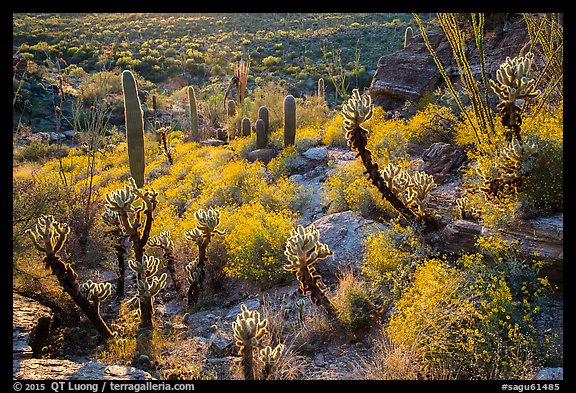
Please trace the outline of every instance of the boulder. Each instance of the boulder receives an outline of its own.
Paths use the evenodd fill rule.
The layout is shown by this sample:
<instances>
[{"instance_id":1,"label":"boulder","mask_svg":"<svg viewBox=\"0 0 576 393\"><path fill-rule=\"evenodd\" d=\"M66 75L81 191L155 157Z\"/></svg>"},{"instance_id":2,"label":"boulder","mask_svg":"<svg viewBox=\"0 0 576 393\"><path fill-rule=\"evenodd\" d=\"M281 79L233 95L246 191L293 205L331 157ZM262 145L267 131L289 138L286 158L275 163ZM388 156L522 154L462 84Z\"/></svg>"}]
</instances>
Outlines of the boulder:
<instances>
[{"instance_id":1,"label":"boulder","mask_svg":"<svg viewBox=\"0 0 576 393\"><path fill-rule=\"evenodd\" d=\"M378 61L376 70L369 88L369 93L373 99L375 105L380 106L385 110L398 110L402 108L406 101L416 101L432 92L439 87L445 87L445 83L432 56L426 46L421 34L413 36L411 45L398 51L381 57ZM504 21L504 14L496 15L486 20L486 31L484 43L484 52L486 56L486 72L491 78L495 78L495 72L507 57L515 57L530 40L523 17L517 13L511 17L508 31L503 31ZM441 29L425 31L429 40L452 83L459 83L461 76L450 45ZM475 77L480 78L481 68L478 53L474 39L469 39L466 43L465 52Z\"/></svg>"},{"instance_id":2,"label":"boulder","mask_svg":"<svg viewBox=\"0 0 576 393\"><path fill-rule=\"evenodd\" d=\"M320 147L314 147L307 150L302 155L311 160L313 160L320 161L326 159L328 155L328 151L327 147L324 146Z\"/></svg>"},{"instance_id":3,"label":"boulder","mask_svg":"<svg viewBox=\"0 0 576 393\"><path fill-rule=\"evenodd\" d=\"M247 160L250 162L260 161L267 165L273 158L277 156L278 152L277 150L268 148L258 149L252 151L247 154Z\"/></svg>"},{"instance_id":4,"label":"boulder","mask_svg":"<svg viewBox=\"0 0 576 393\"><path fill-rule=\"evenodd\" d=\"M13 359L19 359L30 358L43 347L49 333L53 315L52 310L29 298L24 297L17 294L13 294Z\"/></svg>"},{"instance_id":5,"label":"boulder","mask_svg":"<svg viewBox=\"0 0 576 393\"><path fill-rule=\"evenodd\" d=\"M320 242L327 244L329 248L333 251L334 255L323 260L316 262L315 266L317 270L322 276L325 281L333 280L340 271L348 268L359 272L364 251L364 240L369 234L386 229L384 225L373 220L363 218L362 216L352 211L345 211L327 215L313 222L320 234Z\"/></svg>"}]
</instances>

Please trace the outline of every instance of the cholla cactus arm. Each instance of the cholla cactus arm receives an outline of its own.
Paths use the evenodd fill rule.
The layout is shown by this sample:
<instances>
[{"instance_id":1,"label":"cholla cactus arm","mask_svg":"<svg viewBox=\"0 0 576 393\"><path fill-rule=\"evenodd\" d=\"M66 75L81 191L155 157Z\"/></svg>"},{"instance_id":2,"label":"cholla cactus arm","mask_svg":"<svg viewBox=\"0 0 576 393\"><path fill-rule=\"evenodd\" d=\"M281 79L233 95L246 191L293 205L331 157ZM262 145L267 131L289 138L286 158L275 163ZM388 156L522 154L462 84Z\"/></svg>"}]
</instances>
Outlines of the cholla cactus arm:
<instances>
[{"instance_id":1,"label":"cholla cactus arm","mask_svg":"<svg viewBox=\"0 0 576 393\"><path fill-rule=\"evenodd\" d=\"M186 279L190 285L197 283L200 281L200 272L198 264L198 258L197 258L192 262L190 263L185 266L185 270L187 274Z\"/></svg>"},{"instance_id":2,"label":"cholla cactus arm","mask_svg":"<svg viewBox=\"0 0 576 393\"><path fill-rule=\"evenodd\" d=\"M233 336L239 349L239 353L242 357L242 366L245 379L249 380L254 379L254 372L253 353L258 347L263 336L268 333L267 326L267 319L261 320L258 310L249 311L246 306L242 303L241 311L237 316L236 321L232 322Z\"/></svg>"},{"instance_id":3,"label":"cholla cactus arm","mask_svg":"<svg viewBox=\"0 0 576 393\"><path fill-rule=\"evenodd\" d=\"M80 284L79 288L86 298L94 303L98 304L108 298L111 293L112 289L112 283L96 283L89 279L84 283Z\"/></svg>"},{"instance_id":4,"label":"cholla cactus arm","mask_svg":"<svg viewBox=\"0 0 576 393\"><path fill-rule=\"evenodd\" d=\"M352 130L355 126L360 126L360 124L370 119L373 114L373 106L371 96L367 95L360 96L358 89L353 89L352 96L342 107L342 114L344 118L344 125L346 130L348 131Z\"/></svg>"},{"instance_id":5,"label":"cholla cactus arm","mask_svg":"<svg viewBox=\"0 0 576 393\"><path fill-rule=\"evenodd\" d=\"M158 235L153 236L149 239L148 244L151 247L164 249L162 250L172 250L174 247L174 243L170 238L170 232L168 231L164 231L166 232L162 232Z\"/></svg>"},{"instance_id":6,"label":"cholla cactus arm","mask_svg":"<svg viewBox=\"0 0 576 393\"><path fill-rule=\"evenodd\" d=\"M202 233L205 237L209 237L213 234L223 235L225 233L215 228L220 224L220 212L211 207L207 210L200 209L194 213L194 217L196 218L197 222L197 227Z\"/></svg>"},{"instance_id":7,"label":"cholla cactus arm","mask_svg":"<svg viewBox=\"0 0 576 393\"><path fill-rule=\"evenodd\" d=\"M200 245L202 242L203 237L202 236L202 232L196 226L194 229L185 232L185 238L190 241L196 243L194 244Z\"/></svg>"},{"instance_id":8,"label":"cholla cactus arm","mask_svg":"<svg viewBox=\"0 0 576 393\"><path fill-rule=\"evenodd\" d=\"M149 279L142 279L138 281L137 285L138 289L138 293L141 298L154 298L158 294L160 290L164 288L166 284L167 274L163 272L161 276L154 276Z\"/></svg>"},{"instance_id":9,"label":"cholla cactus arm","mask_svg":"<svg viewBox=\"0 0 576 393\"><path fill-rule=\"evenodd\" d=\"M279 344L275 347L267 346L259 351L261 361L264 363L264 369L263 371L264 375L264 379L269 379L275 371L279 360L284 348L284 344Z\"/></svg>"},{"instance_id":10,"label":"cholla cactus arm","mask_svg":"<svg viewBox=\"0 0 576 393\"><path fill-rule=\"evenodd\" d=\"M496 76L497 82L490 80L490 84L492 89L504 103L513 103L519 99L524 99L537 97L540 93L540 90L536 89L535 80L527 78L531 70L534 56L530 51L524 56L519 56L512 59L508 56L505 62L501 64L496 72Z\"/></svg>"},{"instance_id":11,"label":"cholla cactus arm","mask_svg":"<svg viewBox=\"0 0 576 393\"><path fill-rule=\"evenodd\" d=\"M62 248L70 231L68 224L56 221L52 215L43 215L38 218L34 230L28 229L26 232L32 241L36 249L50 256L56 255Z\"/></svg>"},{"instance_id":12,"label":"cholla cactus arm","mask_svg":"<svg viewBox=\"0 0 576 393\"><path fill-rule=\"evenodd\" d=\"M137 280L146 279L155 275L158 271L160 260L153 256L148 256L144 255L141 262L134 260L128 260L128 265L130 269L137 273L139 279Z\"/></svg>"}]
</instances>

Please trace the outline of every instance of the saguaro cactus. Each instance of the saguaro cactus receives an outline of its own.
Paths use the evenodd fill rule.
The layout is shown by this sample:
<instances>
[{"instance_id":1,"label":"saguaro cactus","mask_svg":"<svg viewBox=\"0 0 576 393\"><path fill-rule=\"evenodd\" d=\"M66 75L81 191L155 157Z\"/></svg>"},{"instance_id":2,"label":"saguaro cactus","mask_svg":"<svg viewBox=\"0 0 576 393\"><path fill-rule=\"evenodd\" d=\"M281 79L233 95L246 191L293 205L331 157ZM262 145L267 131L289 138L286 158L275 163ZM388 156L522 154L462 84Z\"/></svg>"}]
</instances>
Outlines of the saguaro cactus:
<instances>
[{"instance_id":1,"label":"saguaro cactus","mask_svg":"<svg viewBox=\"0 0 576 393\"><path fill-rule=\"evenodd\" d=\"M228 100L227 103L227 121L228 135L231 140L233 136L237 134L237 128L235 123L236 119L237 112L237 108L236 104L234 100Z\"/></svg>"},{"instance_id":2,"label":"saguaro cactus","mask_svg":"<svg viewBox=\"0 0 576 393\"><path fill-rule=\"evenodd\" d=\"M264 128L267 135L270 135L269 114L269 109L265 106L261 106L258 111L258 119L262 119L264 123Z\"/></svg>"},{"instance_id":3,"label":"saguaro cactus","mask_svg":"<svg viewBox=\"0 0 576 393\"><path fill-rule=\"evenodd\" d=\"M324 98L325 96L325 82L323 78L319 78L318 80L317 95L320 97Z\"/></svg>"},{"instance_id":4,"label":"saguaro cactus","mask_svg":"<svg viewBox=\"0 0 576 393\"><path fill-rule=\"evenodd\" d=\"M404 48L405 48L411 44L411 41L413 37L413 30L411 26L407 26L405 30L404 41Z\"/></svg>"},{"instance_id":5,"label":"saguaro cactus","mask_svg":"<svg viewBox=\"0 0 576 393\"><path fill-rule=\"evenodd\" d=\"M137 84L133 74L128 69L122 72L122 88L124 100L125 118L126 133L127 141L130 172L136 183L139 188L143 187L144 181L145 157L144 134L144 124L143 113L138 93Z\"/></svg>"},{"instance_id":6,"label":"saguaro cactus","mask_svg":"<svg viewBox=\"0 0 576 393\"><path fill-rule=\"evenodd\" d=\"M191 137L193 142L200 142L199 127L199 123L197 109L197 105L195 93L193 86L188 86L187 92L188 92L190 119Z\"/></svg>"},{"instance_id":7,"label":"saguaro cactus","mask_svg":"<svg viewBox=\"0 0 576 393\"><path fill-rule=\"evenodd\" d=\"M316 268L312 265L317 261L326 258L334 254L327 245L319 242L319 232L313 224L306 228L298 224L296 229L292 230L291 235L287 241L284 253L290 263L284 265L283 268L288 271L295 272L296 277L300 284L300 289L304 295L310 292L310 299L315 305L323 307L329 315L335 316L335 308L321 288L321 278L319 274L314 274Z\"/></svg>"},{"instance_id":8,"label":"saguaro cactus","mask_svg":"<svg viewBox=\"0 0 576 393\"><path fill-rule=\"evenodd\" d=\"M250 120L248 117L244 117L242 120L242 136L250 136L251 132L251 128L250 130L251 124Z\"/></svg>"},{"instance_id":9,"label":"saguaro cactus","mask_svg":"<svg viewBox=\"0 0 576 393\"><path fill-rule=\"evenodd\" d=\"M286 147L294 145L295 141L296 131L296 103L295 98L291 95L287 95L284 100L283 109L284 133L284 146Z\"/></svg>"},{"instance_id":10,"label":"saguaro cactus","mask_svg":"<svg viewBox=\"0 0 576 393\"><path fill-rule=\"evenodd\" d=\"M241 310L236 319L232 324L236 345L240 348L239 353L242 357L242 367L245 380L251 380L255 379L254 357L254 351L259 347L261 338L268 333L267 326L267 319L261 320L258 310L249 311L246 306L242 303Z\"/></svg>"},{"instance_id":11,"label":"saguaro cactus","mask_svg":"<svg viewBox=\"0 0 576 393\"><path fill-rule=\"evenodd\" d=\"M263 120L262 119L258 119L255 124L256 140L256 148L259 149L263 149L267 147L268 143L268 134L266 133L265 124Z\"/></svg>"},{"instance_id":12,"label":"saguaro cactus","mask_svg":"<svg viewBox=\"0 0 576 393\"><path fill-rule=\"evenodd\" d=\"M82 294L77 279L77 275L73 268L68 264L63 262L58 254L65 242L70 231L68 224L56 221L52 215L42 215L38 219L34 230L30 229L26 230L26 234L30 237L35 248L46 255L43 259L46 268L50 268L65 292L67 293L86 315L101 336L106 340L112 337L113 333L101 317L98 309L92 305L88 299Z\"/></svg>"}]
</instances>

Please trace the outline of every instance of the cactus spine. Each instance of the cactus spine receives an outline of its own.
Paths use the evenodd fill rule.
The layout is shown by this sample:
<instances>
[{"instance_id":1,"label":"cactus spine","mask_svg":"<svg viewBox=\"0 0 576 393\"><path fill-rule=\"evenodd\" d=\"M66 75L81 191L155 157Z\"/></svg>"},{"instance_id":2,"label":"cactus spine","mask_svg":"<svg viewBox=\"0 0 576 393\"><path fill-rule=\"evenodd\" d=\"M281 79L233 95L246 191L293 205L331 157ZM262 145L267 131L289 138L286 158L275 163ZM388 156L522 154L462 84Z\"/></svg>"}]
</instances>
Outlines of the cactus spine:
<instances>
[{"instance_id":1,"label":"cactus spine","mask_svg":"<svg viewBox=\"0 0 576 393\"><path fill-rule=\"evenodd\" d=\"M130 172L136 183L137 187L142 187L144 183L145 153L144 138L144 124L143 113L138 93L137 84L133 74L128 69L122 72L122 88L124 101L126 133L127 141Z\"/></svg>"},{"instance_id":2,"label":"cactus spine","mask_svg":"<svg viewBox=\"0 0 576 393\"><path fill-rule=\"evenodd\" d=\"M258 119L255 124L256 140L256 149L263 149L267 147L268 143L268 135L266 132L265 124L263 120L264 119Z\"/></svg>"},{"instance_id":3,"label":"cactus spine","mask_svg":"<svg viewBox=\"0 0 576 393\"><path fill-rule=\"evenodd\" d=\"M197 109L197 105L194 88L192 86L188 86L187 92L188 92L189 105L190 117L191 137L193 142L200 142L199 127L199 123Z\"/></svg>"},{"instance_id":4,"label":"cactus spine","mask_svg":"<svg viewBox=\"0 0 576 393\"><path fill-rule=\"evenodd\" d=\"M54 219L52 215L41 215L37 220L34 230L30 229L26 229L26 233L30 238L35 248L39 251L45 254L43 261L46 268L50 268L52 273L57 277L59 283L65 291L86 315L101 336L106 340L112 337L113 333L101 317L98 308L93 305L82 293L77 280L77 275L73 268L68 264L63 262L58 254L65 242L70 231L70 227L65 223L60 223ZM104 292L108 292L108 286Z\"/></svg>"},{"instance_id":5,"label":"cactus spine","mask_svg":"<svg viewBox=\"0 0 576 393\"><path fill-rule=\"evenodd\" d=\"M296 130L296 103L295 98L291 95L287 95L284 100L283 108L284 122L284 147L292 146L295 142Z\"/></svg>"},{"instance_id":6,"label":"cactus spine","mask_svg":"<svg viewBox=\"0 0 576 393\"><path fill-rule=\"evenodd\" d=\"M242 120L242 136L250 136L251 132L250 126L251 127L250 119L248 117L244 117Z\"/></svg>"}]
</instances>

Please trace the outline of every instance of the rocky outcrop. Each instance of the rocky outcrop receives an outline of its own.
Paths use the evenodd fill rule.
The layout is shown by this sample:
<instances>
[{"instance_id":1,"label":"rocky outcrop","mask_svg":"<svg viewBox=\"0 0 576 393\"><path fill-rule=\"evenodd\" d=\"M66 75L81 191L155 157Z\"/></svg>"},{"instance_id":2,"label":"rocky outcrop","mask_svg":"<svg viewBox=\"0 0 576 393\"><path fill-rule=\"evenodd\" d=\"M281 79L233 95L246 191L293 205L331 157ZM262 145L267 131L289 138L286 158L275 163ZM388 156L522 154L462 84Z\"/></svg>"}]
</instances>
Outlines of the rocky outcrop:
<instances>
[{"instance_id":1,"label":"rocky outcrop","mask_svg":"<svg viewBox=\"0 0 576 393\"><path fill-rule=\"evenodd\" d=\"M17 294L13 294L13 359L25 359L33 357L44 345L50 330L53 314L52 310L31 299L21 296Z\"/></svg>"},{"instance_id":2,"label":"rocky outcrop","mask_svg":"<svg viewBox=\"0 0 576 393\"><path fill-rule=\"evenodd\" d=\"M472 249L478 236L491 236L497 233L512 244L523 257L544 261L542 273L548 276L551 281L560 286L563 282L563 213L558 213L547 217L542 217L517 223L507 228L498 231L484 227L481 224L465 220L456 220L448 224L443 231L442 243L447 251L459 252Z\"/></svg>"},{"instance_id":3,"label":"rocky outcrop","mask_svg":"<svg viewBox=\"0 0 576 393\"><path fill-rule=\"evenodd\" d=\"M434 60L424 42L422 35L418 34L413 37L410 45L396 52L383 56L379 60L369 91L376 105L386 110L400 110L407 100L414 102L432 92L439 87L445 87L445 83ZM486 73L494 79L496 69L504 62L507 56L512 58L518 55L521 48L529 41L529 37L524 20L519 14L511 18L508 31L503 31L504 19L502 15L492 17L486 23L486 30L484 46L484 52L486 56ZM431 45L434 49L451 81L455 83L460 82L460 72L454 59L450 45L441 29L426 31ZM481 68L478 53L474 40L470 39L467 43L465 51L472 70L480 78Z\"/></svg>"},{"instance_id":4,"label":"rocky outcrop","mask_svg":"<svg viewBox=\"0 0 576 393\"><path fill-rule=\"evenodd\" d=\"M13 379L18 380L151 380L155 379L149 373L130 366L114 365L103 363L93 360L85 362L78 362L62 359L26 359L13 362Z\"/></svg>"}]
</instances>

